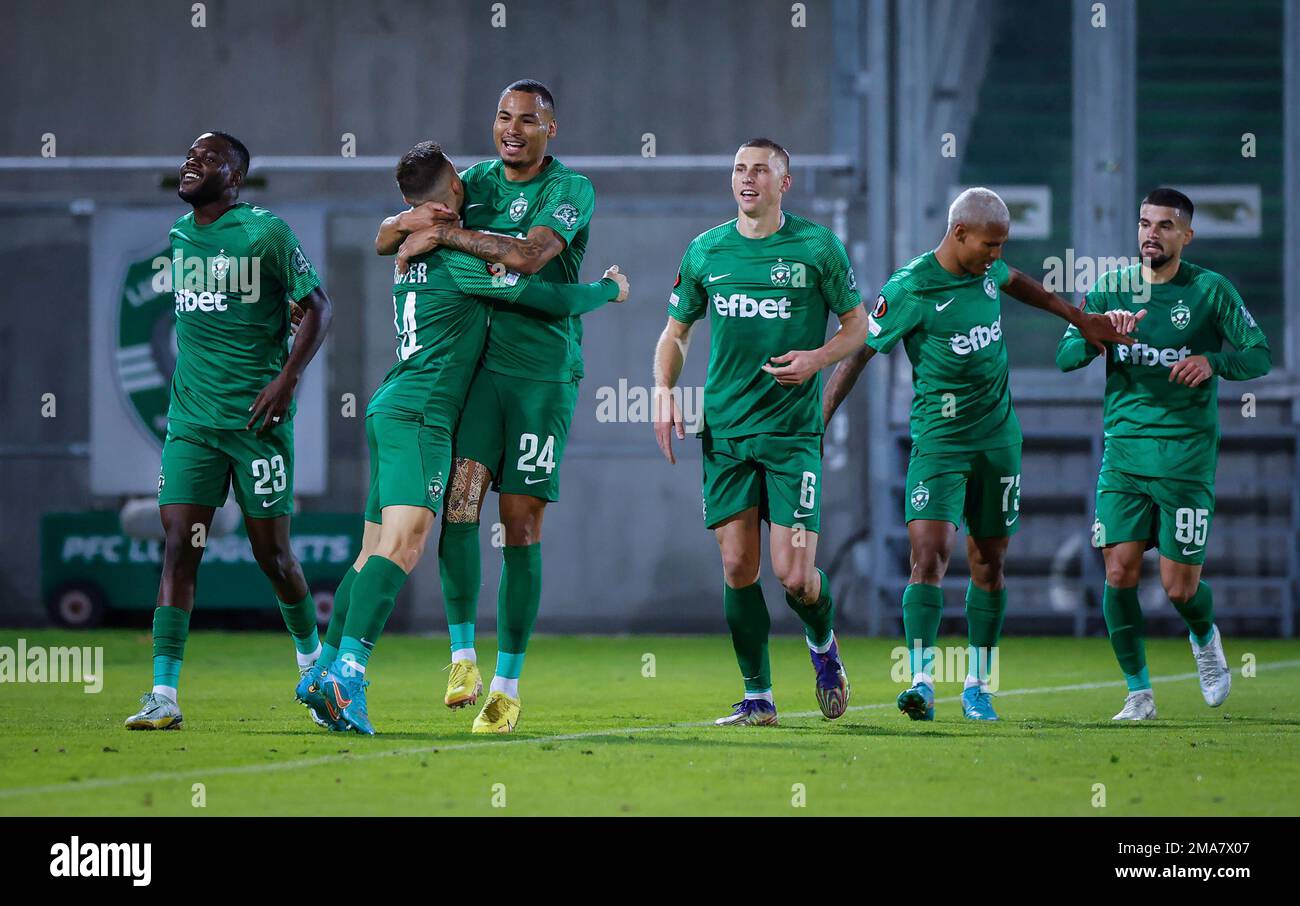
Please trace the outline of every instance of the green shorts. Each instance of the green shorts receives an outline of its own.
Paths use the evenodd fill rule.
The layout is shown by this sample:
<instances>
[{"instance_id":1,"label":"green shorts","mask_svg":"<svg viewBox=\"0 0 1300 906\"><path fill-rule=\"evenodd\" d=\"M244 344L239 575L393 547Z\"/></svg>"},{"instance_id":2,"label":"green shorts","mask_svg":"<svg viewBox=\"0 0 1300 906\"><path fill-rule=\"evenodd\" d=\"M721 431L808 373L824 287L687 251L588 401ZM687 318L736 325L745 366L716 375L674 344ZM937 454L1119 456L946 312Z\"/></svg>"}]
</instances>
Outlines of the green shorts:
<instances>
[{"instance_id":1,"label":"green shorts","mask_svg":"<svg viewBox=\"0 0 1300 906\"><path fill-rule=\"evenodd\" d=\"M712 529L744 510L757 506L761 518L772 524L793 528L799 526L814 534L820 530L821 435L812 434L761 434L735 438L715 438L706 432L703 436L703 509L706 527Z\"/></svg>"},{"instance_id":2,"label":"green shorts","mask_svg":"<svg viewBox=\"0 0 1300 906\"><path fill-rule=\"evenodd\" d=\"M370 482L365 509L365 521L381 524L383 507L398 505L423 506L437 513L451 469L451 434L446 428L427 425L419 420L378 413L366 417L366 429L370 462Z\"/></svg>"},{"instance_id":3,"label":"green shorts","mask_svg":"<svg viewBox=\"0 0 1300 906\"><path fill-rule=\"evenodd\" d=\"M505 375L480 368L470 387L455 437L454 456L486 465L492 476L494 489L501 493L526 495L549 501L559 500L559 471L578 395L578 381L550 382Z\"/></svg>"},{"instance_id":4,"label":"green shorts","mask_svg":"<svg viewBox=\"0 0 1300 906\"><path fill-rule=\"evenodd\" d=\"M1197 565L1204 563L1207 542L1215 507L1215 494L1212 482L1143 477L1114 470L1102 470L1098 479L1096 502L1096 520L1093 527L1093 545L1097 548L1128 541L1141 541L1157 546L1162 556L1175 562Z\"/></svg>"},{"instance_id":5,"label":"green shorts","mask_svg":"<svg viewBox=\"0 0 1300 906\"><path fill-rule=\"evenodd\" d=\"M913 445L907 471L904 508L906 522L925 520L947 521L958 527L964 522L968 535L975 538L1008 537L1018 530L1020 498L1021 444L986 450L957 452L940 450L922 451Z\"/></svg>"},{"instance_id":6,"label":"green shorts","mask_svg":"<svg viewBox=\"0 0 1300 906\"><path fill-rule=\"evenodd\" d=\"M170 420L162 452L158 492L159 505L184 504L218 507L224 506L233 480L235 497L245 516L252 518L274 518L290 515L293 509L293 432L292 420L270 427L260 436L253 429L216 429Z\"/></svg>"}]
</instances>

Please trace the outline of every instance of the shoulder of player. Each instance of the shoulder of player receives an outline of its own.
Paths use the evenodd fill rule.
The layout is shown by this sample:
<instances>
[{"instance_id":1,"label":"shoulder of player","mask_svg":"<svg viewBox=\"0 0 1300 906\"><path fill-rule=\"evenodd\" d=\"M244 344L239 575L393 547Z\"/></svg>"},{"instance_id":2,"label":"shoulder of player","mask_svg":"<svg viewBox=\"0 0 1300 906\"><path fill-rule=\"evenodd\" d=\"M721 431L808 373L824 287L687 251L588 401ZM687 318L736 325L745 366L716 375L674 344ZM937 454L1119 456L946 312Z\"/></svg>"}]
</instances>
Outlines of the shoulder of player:
<instances>
[{"instance_id":1,"label":"shoulder of player","mask_svg":"<svg viewBox=\"0 0 1300 906\"><path fill-rule=\"evenodd\" d=\"M882 286L880 292L891 302L913 301L913 294L924 288L921 278L928 266L928 252L913 259L892 273Z\"/></svg>"},{"instance_id":2,"label":"shoulder of player","mask_svg":"<svg viewBox=\"0 0 1300 906\"><path fill-rule=\"evenodd\" d=\"M701 232L688 243L687 254L701 255L709 253L723 244L735 234L736 218Z\"/></svg>"},{"instance_id":3,"label":"shoulder of player","mask_svg":"<svg viewBox=\"0 0 1300 906\"><path fill-rule=\"evenodd\" d=\"M835 232L825 225L812 220L786 213L787 223L793 226L793 235L810 247L814 259L821 260L829 256L837 259L839 251L843 249L843 243Z\"/></svg>"},{"instance_id":4,"label":"shoulder of player","mask_svg":"<svg viewBox=\"0 0 1300 906\"><path fill-rule=\"evenodd\" d=\"M553 159L544 174L543 193L549 193L558 189L568 192L585 192L594 196L594 186L589 178L584 174L570 168L557 159Z\"/></svg>"},{"instance_id":5,"label":"shoulder of player","mask_svg":"<svg viewBox=\"0 0 1300 906\"><path fill-rule=\"evenodd\" d=\"M194 213L192 210L177 218L172 225L169 231L169 235L173 236L184 231L193 225Z\"/></svg>"},{"instance_id":6,"label":"shoulder of player","mask_svg":"<svg viewBox=\"0 0 1300 906\"><path fill-rule=\"evenodd\" d=\"M263 241L278 240L293 232L288 223L269 209L253 205L243 205L238 210L230 212L246 230L253 241Z\"/></svg>"},{"instance_id":7,"label":"shoulder of player","mask_svg":"<svg viewBox=\"0 0 1300 906\"><path fill-rule=\"evenodd\" d=\"M1180 265L1180 277L1183 270L1187 269L1186 282L1189 288L1199 291L1207 295L1216 295L1221 294L1229 297L1240 296L1235 286L1228 278L1219 273L1184 260Z\"/></svg>"},{"instance_id":8,"label":"shoulder of player","mask_svg":"<svg viewBox=\"0 0 1300 906\"><path fill-rule=\"evenodd\" d=\"M501 161L497 159L486 159L468 167L459 174L463 182L474 182L485 178L501 168Z\"/></svg>"}]
</instances>

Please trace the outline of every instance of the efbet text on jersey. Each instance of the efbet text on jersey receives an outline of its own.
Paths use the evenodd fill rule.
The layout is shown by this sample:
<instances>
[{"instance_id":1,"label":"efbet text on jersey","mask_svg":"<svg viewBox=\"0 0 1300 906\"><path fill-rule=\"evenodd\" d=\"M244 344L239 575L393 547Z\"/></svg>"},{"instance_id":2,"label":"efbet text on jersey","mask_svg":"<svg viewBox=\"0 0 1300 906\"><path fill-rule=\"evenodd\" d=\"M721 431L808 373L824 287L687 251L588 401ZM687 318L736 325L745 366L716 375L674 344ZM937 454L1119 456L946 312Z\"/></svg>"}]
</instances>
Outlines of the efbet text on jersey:
<instances>
[{"instance_id":1,"label":"efbet text on jersey","mask_svg":"<svg viewBox=\"0 0 1300 906\"><path fill-rule=\"evenodd\" d=\"M258 256L227 256L223 252L214 257L186 256L181 249L173 249L173 258L158 256L150 263L155 273L151 284L157 293L173 292L177 311L225 311L228 307L226 303L232 297L245 304L253 304L259 301L261 262Z\"/></svg>"},{"instance_id":2,"label":"efbet text on jersey","mask_svg":"<svg viewBox=\"0 0 1300 906\"><path fill-rule=\"evenodd\" d=\"M1132 346L1116 345L1113 349L1116 362L1153 367L1171 367L1191 355L1189 347L1185 346L1177 349L1154 347L1137 341Z\"/></svg>"},{"instance_id":3,"label":"efbet text on jersey","mask_svg":"<svg viewBox=\"0 0 1300 906\"><path fill-rule=\"evenodd\" d=\"M784 296L778 300L774 299L755 299L743 293L737 293L727 297L715 293L712 299L714 308L720 316L745 318L760 317L766 319L790 319L790 300Z\"/></svg>"},{"instance_id":4,"label":"efbet text on jersey","mask_svg":"<svg viewBox=\"0 0 1300 906\"><path fill-rule=\"evenodd\" d=\"M1000 341L1002 334L1000 317L988 326L978 325L974 327L966 334L956 333L950 339L950 347L957 355L962 356L970 354Z\"/></svg>"}]
</instances>

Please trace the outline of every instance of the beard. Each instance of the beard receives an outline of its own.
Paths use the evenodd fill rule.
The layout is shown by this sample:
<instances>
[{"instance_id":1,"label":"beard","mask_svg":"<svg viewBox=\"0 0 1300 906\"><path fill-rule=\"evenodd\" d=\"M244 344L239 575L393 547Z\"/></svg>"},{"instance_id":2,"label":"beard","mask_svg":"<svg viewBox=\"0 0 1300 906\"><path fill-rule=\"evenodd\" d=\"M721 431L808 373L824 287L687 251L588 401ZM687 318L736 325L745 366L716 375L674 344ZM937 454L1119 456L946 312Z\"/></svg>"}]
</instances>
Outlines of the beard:
<instances>
[{"instance_id":1,"label":"beard","mask_svg":"<svg viewBox=\"0 0 1300 906\"><path fill-rule=\"evenodd\" d=\"M1154 253L1150 250L1144 248L1140 250L1143 258L1149 262L1149 266L1153 269L1158 269L1168 262L1172 257L1162 250Z\"/></svg>"},{"instance_id":2,"label":"beard","mask_svg":"<svg viewBox=\"0 0 1300 906\"><path fill-rule=\"evenodd\" d=\"M221 190L214 179L204 178L195 185L189 188L178 186L177 194L183 201L192 206L198 207L216 200L221 196Z\"/></svg>"}]
</instances>

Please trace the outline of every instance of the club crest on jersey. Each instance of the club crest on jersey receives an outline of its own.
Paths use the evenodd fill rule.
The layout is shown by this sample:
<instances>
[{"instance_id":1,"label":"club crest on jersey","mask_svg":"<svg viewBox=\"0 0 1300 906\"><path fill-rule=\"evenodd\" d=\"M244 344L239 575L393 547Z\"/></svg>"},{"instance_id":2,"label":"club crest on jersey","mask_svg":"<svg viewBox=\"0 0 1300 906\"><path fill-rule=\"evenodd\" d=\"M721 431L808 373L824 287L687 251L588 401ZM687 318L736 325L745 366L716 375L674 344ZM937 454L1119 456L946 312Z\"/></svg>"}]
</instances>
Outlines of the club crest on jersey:
<instances>
[{"instance_id":1,"label":"club crest on jersey","mask_svg":"<svg viewBox=\"0 0 1300 906\"><path fill-rule=\"evenodd\" d=\"M427 488L428 496L432 502L437 503L442 496L444 489L444 485L441 471L430 480Z\"/></svg>"},{"instance_id":2,"label":"club crest on jersey","mask_svg":"<svg viewBox=\"0 0 1300 906\"><path fill-rule=\"evenodd\" d=\"M995 282L991 276L986 276L983 282L983 290L990 299L998 299L998 288Z\"/></svg>"},{"instance_id":3,"label":"club crest on jersey","mask_svg":"<svg viewBox=\"0 0 1300 906\"><path fill-rule=\"evenodd\" d=\"M562 224L567 230L572 230L576 224L579 218L579 213L574 205L566 203L558 207L553 214L553 217Z\"/></svg>"},{"instance_id":4,"label":"club crest on jersey","mask_svg":"<svg viewBox=\"0 0 1300 906\"><path fill-rule=\"evenodd\" d=\"M508 214L512 221L517 222L521 220L527 212L528 206L528 202L527 198L521 195L512 202L508 209Z\"/></svg>"},{"instance_id":5,"label":"club crest on jersey","mask_svg":"<svg viewBox=\"0 0 1300 906\"><path fill-rule=\"evenodd\" d=\"M213 279L219 283L225 280L230 269L230 258L224 253L224 249L221 249L218 255L211 260L210 271Z\"/></svg>"},{"instance_id":6,"label":"club crest on jersey","mask_svg":"<svg viewBox=\"0 0 1300 906\"><path fill-rule=\"evenodd\" d=\"M1189 307L1183 304L1181 300L1171 309L1170 316L1171 322L1177 329L1181 330L1186 328L1190 322L1191 314Z\"/></svg>"},{"instance_id":7,"label":"club crest on jersey","mask_svg":"<svg viewBox=\"0 0 1300 906\"><path fill-rule=\"evenodd\" d=\"M295 272L299 275L306 275L311 268L310 262L302 251L300 247L294 249L291 258L291 264Z\"/></svg>"},{"instance_id":8,"label":"club crest on jersey","mask_svg":"<svg viewBox=\"0 0 1300 906\"><path fill-rule=\"evenodd\" d=\"M918 484L913 490L910 495L910 502L914 510L919 511L924 510L928 504L930 499L930 492L922 482L918 482Z\"/></svg>"},{"instance_id":9,"label":"club crest on jersey","mask_svg":"<svg viewBox=\"0 0 1300 906\"><path fill-rule=\"evenodd\" d=\"M792 271L790 265L780 261L772 266L770 274L772 284L776 286L784 287L789 285Z\"/></svg>"}]
</instances>

